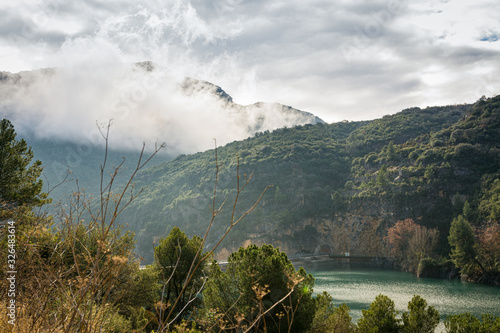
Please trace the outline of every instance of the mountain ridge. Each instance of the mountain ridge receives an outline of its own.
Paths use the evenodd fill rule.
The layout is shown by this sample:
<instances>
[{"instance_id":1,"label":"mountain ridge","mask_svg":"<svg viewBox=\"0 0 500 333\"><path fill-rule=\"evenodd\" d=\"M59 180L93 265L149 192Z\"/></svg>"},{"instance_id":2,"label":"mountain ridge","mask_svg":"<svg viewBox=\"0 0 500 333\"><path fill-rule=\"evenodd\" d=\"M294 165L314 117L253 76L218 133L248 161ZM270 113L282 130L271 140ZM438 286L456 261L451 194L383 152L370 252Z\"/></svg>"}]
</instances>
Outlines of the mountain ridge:
<instances>
[{"instance_id":1,"label":"mountain ridge","mask_svg":"<svg viewBox=\"0 0 500 333\"><path fill-rule=\"evenodd\" d=\"M475 104L408 109L393 115L371 121L307 125L261 133L251 138L231 143L217 149L218 162L225 165L218 185L221 195L231 201L235 193L236 166L239 165L240 174L254 175L245 193L240 196L241 206L249 205L267 185L273 185L253 214L247 217L247 224L235 229L225 246L231 248L232 241L238 246L247 242L274 242L290 254L300 251L314 251L316 246L328 244L333 251L349 250L363 254L374 254L382 248L383 233L399 219L414 218L429 227L437 227L441 232L442 251L446 251L446 239L450 221L460 210L464 202L480 187L480 175L493 172L491 167L469 171L479 175L461 185L454 184L461 176L461 162L448 166L457 149L450 142L447 154L434 160L430 157L439 146L445 146L437 137L470 119L469 113L479 106ZM151 244L150 234L159 235L174 226L179 226L189 234L200 234L209 212L207 206L212 198L216 153L212 150L191 155L185 155L148 169L139 175L138 184L149 184L145 195L137 200L129 219L137 232L139 251L144 242ZM214 227L214 237L225 229L223 225ZM377 245L369 246L366 237L375 237ZM434 183L428 183L433 171L437 178ZM447 175L441 179L439 175L445 171ZM493 105L498 98L487 102ZM221 216L222 221L229 216Z\"/></svg>"},{"instance_id":2,"label":"mountain ridge","mask_svg":"<svg viewBox=\"0 0 500 333\"><path fill-rule=\"evenodd\" d=\"M79 96L56 96L60 88L63 95L66 81L80 80L80 89L68 93L84 95L83 106L93 98L89 95L99 93L92 85L103 85L102 95L94 97L104 100L96 104L101 113L96 115L97 119L88 119L87 125L93 126L94 122L109 119L115 119L120 127L121 118L131 116L132 112L137 113L137 117L161 117L165 118L164 125L181 122L173 116L183 114L185 107L189 114L209 111L214 125L222 121L220 132L223 126L234 127L234 137L223 138L228 142L254 135L256 132L311 123L324 123L324 121L311 113L278 103L257 102L249 105L241 105L234 102L232 97L219 86L206 81L188 77L177 78L169 70L151 62L147 61L111 69L109 75L99 74L100 68L89 69L47 68L30 71L23 71L18 73L0 72L0 116L8 118L18 127L18 132L22 135L30 135L29 131L37 127L30 123L31 118L50 124L56 121L52 118L59 114L67 114L65 120L67 124L73 123L73 117L70 110L74 103L71 99L79 99ZM36 132L37 137L55 136L77 142L83 138L76 135L61 134L59 128L52 128ZM85 108L90 109L95 106L94 100ZM48 105L44 105L43 99L47 99ZM53 111L50 104L54 104L53 108L60 109ZM123 135L131 134L128 129ZM31 101L31 94L36 100ZM59 97L62 101L55 101ZM161 133L161 127L157 130Z\"/></svg>"},{"instance_id":3,"label":"mountain ridge","mask_svg":"<svg viewBox=\"0 0 500 333\"><path fill-rule=\"evenodd\" d=\"M118 165L126 157L125 167L131 169L141 147L137 145L130 147L122 142L134 140L129 137L138 128L122 126L125 120L130 119L139 124L145 119L160 118L158 122L149 125L157 127L158 137L145 133L152 139L168 142L167 150L160 153L154 163L170 160L179 154L205 150L214 136L221 142L228 142L252 136L257 132L309 123L323 123L321 119L310 113L277 103L257 103L249 105L238 105L220 86L188 77L177 83L164 69L151 62L134 63L122 72L112 74L119 80L134 80L131 87L117 90L121 93L128 93L127 98L122 96L112 103L104 103L100 107L117 105L121 112L109 113L116 117L110 131L110 165ZM61 84L65 82L65 74L70 80L81 76L63 68L45 68L37 70L16 73L0 72L0 118L7 118L12 122L19 136L25 138L34 149L35 158L44 161L46 182L50 186L58 184L65 179L68 169L73 173L68 179L80 179L80 184L93 194L97 192L99 179L99 166L104 155L104 141L95 123L98 119L71 113L73 104L80 91L69 91L76 96L58 96L57 92L46 93L48 89L64 89ZM158 98L156 94L165 94L163 84L167 92L176 93L171 97L175 102L173 106L188 104L188 112L203 114L208 104L208 122L194 118L181 119L174 116L183 116L183 112L175 111L172 116L168 116L168 111L155 111L152 102L168 101L169 96ZM56 202L77 188L66 183L51 193ZM81 84L84 88L91 84L99 84L99 74L89 72L90 80ZM30 93L50 99L47 107L42 100L31 100ZM143 99L147 101L144 105L147 111L139 110L137 115L133 114L133 107L139 108ZM151 151L151 140L142 139L137 135L137 143L148 141L146 152ZM202 132L215 123L216 129L202 136L197 132ZM189 130L192 120L198 123L198 131ZM104 93L118 93L112 84L110 90ZM62 120L57 119L59 113L63 114ZM149 93L149 97L136 94ZM201 101L190 106L191 101ZM55 112L49 108L54 103ZM161 137L170 130L172 134ZM61 101L53 101L57 96ZM106 124L106 119L102 119L102 123ZM200 144L201 139L207 142ZM92 75L98 75L96 80ZM82 122L81 129L78 122Z\"/></svg>"},{"instance_id":4,"label":"mountain ridge","mask_svg":"<svg viewBox=\"0 0 500 333\"><path fill-rule=\"evenodd\" d=\"M201 235L212 215L209 207L237 200L235 215L243 214L267 188L261 201L243 223L237 225L220 246L219 258L241 246L252 244L272 244L290 254L320 251L335 254L348 252L354 255L386 256L389 252L387 240L389 232L403 221L410 221L423 230L431 230L436 238L436 246L429 257L421 258L425 272L437 277L453 267L449 258L450 246L448 239L453 222L463 215L475 233L479 258L489 265L488 273L474 271L474 277L492 282L499 277L494 245L488 245L485 232L496 232L500 215L500 97L482 98L475 103L422 108L410 108L375 120L352 122L346 121L328 124L316 120L313 114L303 113L312 123L269 130L265 129L267 117L275 108L282 112L280 120L286 120L286 111L296 120L296 109L279 104L257 103L252 105L254 112L234 103L231 98L222 88L205 81L187 79L180 88L198 102L196 106L208 105L215 99L224 110L217 122L233 117L227 124L234 124L251 115L255 118L237 130L252 134L241 140L227 141L215 148L158 160L137 175L134 186L145 190L121 215L119 222L136 233L137 253L151 263L154 242L166 234L176 225L190 235ZM84 170L91 169L90 161L98 171L99 158L85 150L85 145L67 146L62 142L52 150L57 153L43 158L51 164L59 158L79 162ZM216 220L207 240L207 246L213 245L227 229L232 217L230 204L226 203ZM50 144L35 141L35 154ZM111 151L109 156L119 164L121 152ZM241 194L238 190L238 181L250 180ZM413 262L404 268L416 271L419 262ZM215 183L217 187L215 201L213 196ZM148 64L146 71L154 69ZM133 161L134 155L125 158Z\"/></svg>"}]
</instances>

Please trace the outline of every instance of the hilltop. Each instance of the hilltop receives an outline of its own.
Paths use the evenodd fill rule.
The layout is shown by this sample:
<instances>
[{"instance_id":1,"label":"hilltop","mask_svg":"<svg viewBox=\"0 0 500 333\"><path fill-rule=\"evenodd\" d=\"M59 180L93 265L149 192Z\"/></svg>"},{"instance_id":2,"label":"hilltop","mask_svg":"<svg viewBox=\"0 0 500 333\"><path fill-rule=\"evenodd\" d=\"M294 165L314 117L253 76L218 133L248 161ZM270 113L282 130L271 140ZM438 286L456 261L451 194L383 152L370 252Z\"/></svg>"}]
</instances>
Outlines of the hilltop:
<instances>
[{"instance_id":1,"label":"hilltop","mask_svg":"<svg viewBox=\"0 0 500 333\"><path fill-rule=\"evenodd\" d=\"M111 118L113 123L111 128L108 152L108 166L119 165L125 159L124 178L135 165L142 142L146 142L146 152L151 151L156 143L167 142L167 148L152 161L152 165L173 159L181 153L192 153L210 147L212 138L217 137L221 143L254 136L257 132L306 124L325 123L320 118L310 113L277 103L260 102L249 105L240 105L219 86L209 82L191 78L178 78L168 69L147 61L139 63L117 66L110 70L99 68L85 68L77 71L66 68L48 68L17 73L0 72L0 119L6 118L11 121L20 137L25 138L34 151L35 157L43 162L45 190L47 191L64 180L78 180L80 189L85 188L88 193L96 194L99 187L99 167L105 155L104 142L95 122L103 129ZM59 201L77 188L73 181L57 188L50 194L54 201ZM78 87L70 90L71 82L78 82ZM68 169L72 173L66 178Z\"/></svg>"},{"instance_id":2,"label":"hilltop","mask_svg":"<svg viewBox=\"0 0 500 333\"><path fill-rule=\"evenodd\" d=\"M232 231L229 239L223 244L229 252L241 245L252 243L271 243L291 254L326 249L332 253L349 252L359 254L384 255L386 251L383 239L398 220L413 219L423 226L439 230L439 250L444 256L450 249L447 240L451 221L460 214L466 201L474 207L485 207L484 201L499 175L499 97L480 100L476 104L407 109L395 114L371 121L308 125L262 132L253 137L217 148L218 163L222 165L218 187L218 202L227 198L230 204L236 192L236 167L239 163L239 175L254 175L239 200L238 210L243 213L267 185L274 185L265 194L261 203L242 225ZM173 160L150 168L139 175L136 186L148 186L143 194L127 212L125 220L137 233L137 250L147 258L155 238L166 233L174 226L178 226L189 234L203 233L210 216L209 206L212 199L215 177L215 151L210 151L180 156ZM227 228L230 208L226 207L214 230L212 241ZM476 218L472 223L478 227L491 220L489 207L477 211ZM496 201L489 206L499 206Z\"/></svg>"}]
</instances>

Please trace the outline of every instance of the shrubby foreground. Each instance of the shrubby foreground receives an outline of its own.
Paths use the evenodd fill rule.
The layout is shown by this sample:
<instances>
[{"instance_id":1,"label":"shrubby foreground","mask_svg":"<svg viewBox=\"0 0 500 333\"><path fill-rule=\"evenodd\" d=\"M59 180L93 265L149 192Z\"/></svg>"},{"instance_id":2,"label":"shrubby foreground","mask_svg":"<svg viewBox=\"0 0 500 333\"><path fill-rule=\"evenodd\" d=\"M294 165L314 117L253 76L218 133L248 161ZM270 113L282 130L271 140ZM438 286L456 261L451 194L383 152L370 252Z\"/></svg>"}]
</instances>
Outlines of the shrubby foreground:
<instances>
[{"instance_id":1,"label":"shrubby foreground","mask_svg":"<svg viewBox=\"0 0 500 333\"><path fill-rule=\"evenodd\" d=\"M39 162L29 166L32 156L25 143L16 141L13 127L5 119L2 123L0 147L2 153L1 194L1 221L16 221L17 282L16 289L16 325L9 324L6 279L1 280L2 299L0 321L1 332L319 332L433 332L439 321L439 313L417 294L408 304L408 310L399 317L392 300L382 294L377 297L357 323L353 323L346 304L335 305L327 293L313 297L314 278L303 269L295 270L286 254L269 245L245 247L231 254L224 272L213 259L213 252L221 242L206 250L206 237L188 237L177 227L156 246L154 263L142 270L134 251L134 235L116 225L117 216L142 192L133 188L132 180L152 156L144 159L142 154L130 179L116 192L114 186L120 166L108 173L105 158L101 168L101 190L94 202L80 192L71 196L66 204L60 206L57 216L49 215L42 209L47 197L38 179L42 169ZM445 323L447 332L499 332L500 318L486 315L480 320L468 314L448 317ZM238 217L235 213L238 200L236 196L226 234L257 206L262 194L252 206ZM225 203L217 206L215 200L219 167L216 156L216 178L211 220L207 229L207 235ZM0 246L3 258L7 258L8 244L4 226L1 232ZM240 184L240 176L237 172L237 193L242 192L251 177ZM7 272L6 260L1 260L2 271ZM106 140L108 132L102 132Z\"/></svg>"}]
</instances>

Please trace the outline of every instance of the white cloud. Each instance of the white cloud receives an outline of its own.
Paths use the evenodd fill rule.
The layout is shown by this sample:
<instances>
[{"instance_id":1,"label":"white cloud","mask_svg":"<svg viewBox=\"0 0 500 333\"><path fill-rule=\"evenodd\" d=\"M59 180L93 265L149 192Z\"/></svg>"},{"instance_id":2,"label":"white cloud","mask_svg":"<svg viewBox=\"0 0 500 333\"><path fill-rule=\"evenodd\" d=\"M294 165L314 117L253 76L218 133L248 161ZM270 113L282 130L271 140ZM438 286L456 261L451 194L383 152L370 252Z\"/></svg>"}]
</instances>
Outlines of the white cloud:
<instances>
[{"instance_id":1,"label":"white cloud","mask_svg":"<svg viewBox=\"0 0 500 333\"><path fill-rule=\"evenodd\" d=\"M105 124L112 118L111 146L123 148L138 148L145 141L151 149L154 142L166 142L170 153L190 153L212 148L214 137L221 144L247 138L256 132L309 123L315 120L313 116L291 111L277 104L261 104L248 107L236 105L228 99L218 97L216 86L200 81L193 80L187 81L166 68L148 63L141 66L107 62L101 62L90 67L85 64L57 69L27 72L16 75L5 75L0 77L0 118L6 117L12 121L18 132L24 135L34 135L40 138L52 137L69 139L75 142L88 142L91 137L91 144L103 144L95 124ZM75 51L81 50L86 44L75 45Z\"/></svg>"},{"instance_id":2,"label":"white cloud","mask_svg":"<svg viewBox=\"0 0 500 333\"><path fill-rule=\"evenodd\" d=\"M264 1L222 0L215 2L200 0L141 1L117 0L110 2L54 0L42 5L34 0L0 5L0 12L6 13L4 23L0 23L0 55L4 69L13 71L51 66L86 68L114 63L150 60L169 68L176 77L192 76L219 84L239 103L252 103L260 100L283 103L312 112L328 121L370 119L410 107L475 101L482 95L497 94L500 90L500 77L489 73L499 73L500 43L499 39L500 23L496 14L500 11L500 4L492 0L472 1L410 1L404 0L360 1Z\"/></svg>"}]
</instances>

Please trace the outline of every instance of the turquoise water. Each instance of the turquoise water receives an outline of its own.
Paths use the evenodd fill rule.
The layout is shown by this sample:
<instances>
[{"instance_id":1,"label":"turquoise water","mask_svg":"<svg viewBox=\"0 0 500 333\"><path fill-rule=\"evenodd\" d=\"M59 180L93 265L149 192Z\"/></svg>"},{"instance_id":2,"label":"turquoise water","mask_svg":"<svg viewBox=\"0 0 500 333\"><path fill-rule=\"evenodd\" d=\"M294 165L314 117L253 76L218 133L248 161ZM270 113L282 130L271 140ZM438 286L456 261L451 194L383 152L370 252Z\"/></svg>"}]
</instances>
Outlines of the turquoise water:
<instances>
[{"instance_id":1,"label":"turquoise water","mask_svg":"<svg viewBox=\"0 0 500 333\"><path fill-rule=\"evenodd\" d=\"M351 309L351 316L355 322L360 318L362 309L367 309L378 294L385 294L394 301L397 310L402 311L407 310L407 304L416 293L427 300L428 305L434 306L439 312L443 321L445 315L469 312L479 317L482 313L490 313L500 316L500 288L458 281L452 281L437 279L419 278L409 273L393 271L366 269L339 269L334 270L311 272L316 280L314 290L315 294L326 291L332 296L336 306L345 302Z\"/></svg>"}]
</instances>

